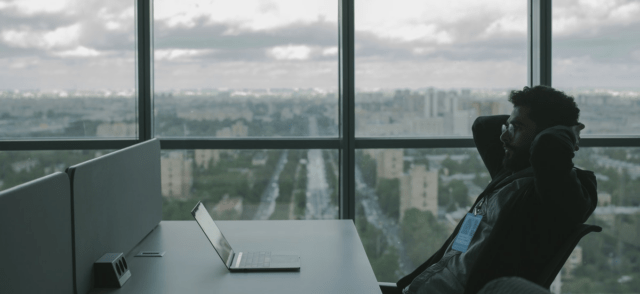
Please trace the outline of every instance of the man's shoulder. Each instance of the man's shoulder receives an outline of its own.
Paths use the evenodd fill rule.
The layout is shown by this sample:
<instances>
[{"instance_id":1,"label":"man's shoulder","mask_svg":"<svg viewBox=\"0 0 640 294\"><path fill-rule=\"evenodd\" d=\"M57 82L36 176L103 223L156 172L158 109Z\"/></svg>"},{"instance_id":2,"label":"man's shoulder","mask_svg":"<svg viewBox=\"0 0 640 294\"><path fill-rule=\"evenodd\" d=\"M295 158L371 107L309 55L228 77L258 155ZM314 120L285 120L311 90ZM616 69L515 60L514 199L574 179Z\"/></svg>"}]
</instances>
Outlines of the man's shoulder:
<instances>
[{"instance_id":1,"label":"man's shoulder","mask_svg":"<svg viewBox=\"0 0 640 294\"><path fill-rule=\"evenodd\" d=\"M585 170L578 168L574 167L575 172L578 179L583 187L587 189L590 193L596 193L597 187L597 182L596 177L594 172L589 170Z\"/></svg>"},{"instance_id":2,"label":"man's shoulder","mask_svg":"<svg viewBox=\"0 0 640 294\"><path fill-rule=\"evenodd\" d=\"M592 171L583 169L576 167L574 167L574 169L576 172L577 173L586 176L591 176L595 178L595 173Z\"/></svg>"}]
</instances>

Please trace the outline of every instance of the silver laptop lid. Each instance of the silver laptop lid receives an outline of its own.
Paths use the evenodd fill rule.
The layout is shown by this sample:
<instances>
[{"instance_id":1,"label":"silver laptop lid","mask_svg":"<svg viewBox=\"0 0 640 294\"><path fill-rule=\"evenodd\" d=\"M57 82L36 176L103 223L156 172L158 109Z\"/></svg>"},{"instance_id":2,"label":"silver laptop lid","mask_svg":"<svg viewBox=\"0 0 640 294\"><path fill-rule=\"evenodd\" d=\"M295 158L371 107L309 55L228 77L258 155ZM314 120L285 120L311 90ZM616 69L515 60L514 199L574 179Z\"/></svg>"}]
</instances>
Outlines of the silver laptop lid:
<instances>
[{"instance_id":1,"label":"silver laptop lid","mask_svg":"<svg viewBox=\"0 0 640 294\"><path fill-rule=\"evenodd\" d=\"M218 254L221 258L227 267L229 268L231 264L233 256L233 251L230 245L214 222L210 215L202 203L198 201L198 203L191 212L191 213L209 240Z\"/></svg>"}]
</instances>

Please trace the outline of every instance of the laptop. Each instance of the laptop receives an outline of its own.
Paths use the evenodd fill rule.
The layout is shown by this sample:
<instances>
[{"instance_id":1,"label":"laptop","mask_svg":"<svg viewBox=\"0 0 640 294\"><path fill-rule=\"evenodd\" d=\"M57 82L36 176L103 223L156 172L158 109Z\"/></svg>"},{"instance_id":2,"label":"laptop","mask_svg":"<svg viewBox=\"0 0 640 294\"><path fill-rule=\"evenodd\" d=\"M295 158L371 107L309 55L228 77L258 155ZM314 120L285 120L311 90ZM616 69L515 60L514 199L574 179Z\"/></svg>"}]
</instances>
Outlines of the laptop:
<instances>
[{"instance_id":1,"label":"laptop","mask_svg":"<svg viewBox=\"0 0 640 294\"><path fill-rule=\"evenodd\" d=\"M229 271L233 272L244 271L295 271L300 269L300 259L299 255L289 252L274 252L266 251L244 252L236 252L227 241L219 229L202 203L198 202L191 212L191 213L213 246L215 250Z\"/></svg>"}]
</instances>

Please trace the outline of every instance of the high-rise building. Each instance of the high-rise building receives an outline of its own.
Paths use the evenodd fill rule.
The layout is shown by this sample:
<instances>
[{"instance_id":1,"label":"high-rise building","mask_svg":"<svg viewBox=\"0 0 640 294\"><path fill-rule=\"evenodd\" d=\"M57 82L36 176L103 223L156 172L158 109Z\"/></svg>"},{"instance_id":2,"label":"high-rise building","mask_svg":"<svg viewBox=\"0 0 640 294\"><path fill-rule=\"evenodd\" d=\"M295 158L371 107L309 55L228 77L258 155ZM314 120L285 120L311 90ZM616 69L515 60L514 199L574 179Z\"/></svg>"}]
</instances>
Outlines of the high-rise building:
<instances>
[{"instance_id":1,"label":"high-rise building","mask_svg":"<svg viewBox=\"0 0 640 294\"><path fill-rule=\"evenodd\" d=\"M403 149L385 149L378 151L376 155L377 167L377 177L380 178L390 179L399 178L403 175L404 162L403 161Z\"/></svg>"},{"instance_id":2,"label":"high-rise building","mask_svg":"<svg viewBox=\"0 0 640 294\"><path fill-rule=\"evenodd\" d=\"M427 118L434 118L438 116L437 113L437 102L436 95L433 88L429 88L426 93L424 97L424 104L423 102L424 108L423 107L424 113L424 117Z\"/></svg>"},{"instance_id":3,"label":"high-rise building","mask_svg":"<svg viewBox=\"0 0 640 294\"><path fill-rule=\"evenodd\" d=\"M195 160L196 164L198 167L202 167L206 169L208 169L211 163L214 167L220 159L220 150L214 149L195 149L194 154L195 152Z\"/></svg>"},{"instance_id":4,"label":"high-rise building","mask_svg":"<svg viewBox=\"0 0 640 294\"><path fill-rule=\"evenodd\" d=\"M243 121L238 121L230 127L225 127L217 131L216 132L216 137L247 137L248 135L248 127L244 125Z\"/></svg>"},{"instance_id":5,"label":"high-rise building","mask_svg":"<svg viewBox=\"0 0 640 294\"><path fill-rule=\"evenodd\" d=\"M103 123L97 126L96 133L96 137L133 137L137 136L138 126L134 123L125 123L120 122L116 123Z\"/></svg>"},{"instance_id":6,"label":"high-rise building","mask_svg":"<svg viewBox=\"0 0 640 294\"><path fill-rule=\"evenodd\" d=\"M427 171L425 165L414 165L407 174L403 175L400 179L400 219L404 218L404 212L411 208L416 208L422 211L431 211L433 215L437 217L438 213L438 171Z\"/></svg>"},{"instance_id":7,"label":"high-rise building","mask_svg":"<svg viewBox=\"0 0 640 294\"><path fill-rule=\"evenodd\" d=\"M444 134L444 118L440 117L430 117L426 118L415 118L406 120L406 124L411 135L426 136L439 136Z\"/></svg>"},{"instance_id":8,"label":"high-rise building","mask_svg":"<svg viewBox=\"0 0 640 294\"><path fill-rule=\"evenodd\" d=\"M188 199L190 196L190 191L193 181L193 160L187 157L185 153L181 151L168 152L168 155L161 157L161 190L164 197L184 199Z\"/></svg>"},{"instance_id":9,"label":"high-rise building","mask_svg":"<svg viewBox=\"0 0 640 294\"><path fill-rule=\"evenodd\" d=\"M567 279L571 279L573 276L574 271L582 264L583 256L582 247L578 245L573 250L563 267L563 278Z\"/></svg>"}]
</instances>

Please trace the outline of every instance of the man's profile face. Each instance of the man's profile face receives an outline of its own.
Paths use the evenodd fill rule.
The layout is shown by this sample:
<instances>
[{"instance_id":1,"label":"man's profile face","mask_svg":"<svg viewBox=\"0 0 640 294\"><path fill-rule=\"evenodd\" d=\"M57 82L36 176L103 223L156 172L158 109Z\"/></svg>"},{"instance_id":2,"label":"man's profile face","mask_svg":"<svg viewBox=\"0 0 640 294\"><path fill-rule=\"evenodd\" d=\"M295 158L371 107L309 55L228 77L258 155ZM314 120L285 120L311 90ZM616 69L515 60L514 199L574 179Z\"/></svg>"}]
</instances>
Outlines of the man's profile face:
<instances>
[{"instance_id":1,"label":"man's profile face","mask_svg":"<svg viewBox=\"0 0 640 294\"><path fill-rule=\"evenodd\" d=\"M514 108L507 122L508 130L502 133L500 139L503 143L503 147L505 150L505 154L503 160L503 166L512 172L516 172L529 166L530 165L529 161L530 155L529 151L536 134L536 125L529 117L529 107L519 106Z\"/></svg>"}]
</instances>

